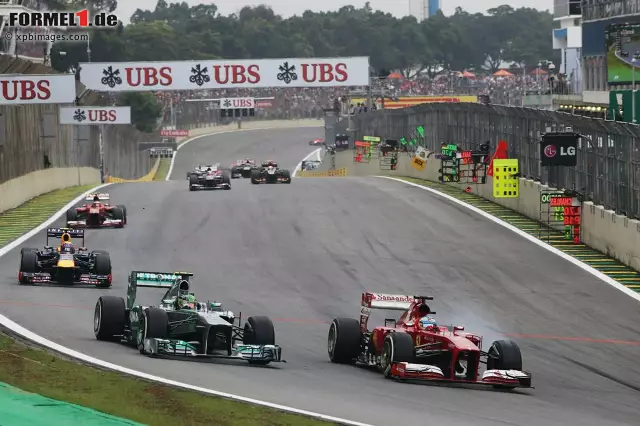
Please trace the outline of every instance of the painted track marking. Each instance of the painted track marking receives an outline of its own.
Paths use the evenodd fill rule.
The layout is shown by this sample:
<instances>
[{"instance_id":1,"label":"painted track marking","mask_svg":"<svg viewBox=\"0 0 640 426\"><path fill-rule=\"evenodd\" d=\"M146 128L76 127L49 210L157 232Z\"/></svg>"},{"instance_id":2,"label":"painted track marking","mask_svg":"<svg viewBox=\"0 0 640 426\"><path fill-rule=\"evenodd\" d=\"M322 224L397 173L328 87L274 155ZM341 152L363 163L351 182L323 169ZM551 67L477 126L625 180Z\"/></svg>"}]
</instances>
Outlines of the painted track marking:
<instances>
[{"instance_id":1,"label":"painted track marking","mask_svg":"<svg viewBox=\"0 0 640 426\"><path fill-rule=\"evenodd\" d=\"M640 302L640 294L614 280L596 269L565 253L551 246L531 235L500 219L486 212L449 195L428 187L401 179L387 176L375 176L373 177L391 180L424 190L452 202L464 207L499 225L504 227L544 249L568 261L576 266L636 300Z\"/></svg>"},{"instance_id":2,"label":"painted track marking","mask_svg":"<svg viewBox=\"0 0 640 426\"><path fill-rule=\"evenodd\" d=\"M178 382L138 371L103 361L63 346L36 334L25 328L3 315L0 315L0 325L25 339L61 354L74 358L83 362L136 377L176 387L243 402L318 419L343 425L356 426L375 426L375 425L353 421L327 415L263 401ZM109 183L95 187L73 200L37 227L6 246L0 249L0 258L49 226L63 215L69 209L85 198L87 194L113 184ZM293 126L291 127L279 127L252 129L237 129L223 132L201 135L185 141L179 146L177 150L191 141L220 134L244 131L297 128ZM174 154L166 179L169 182L176 156ZM321 126L298 126L298 128Z\"/></svg>"}]
</instances>

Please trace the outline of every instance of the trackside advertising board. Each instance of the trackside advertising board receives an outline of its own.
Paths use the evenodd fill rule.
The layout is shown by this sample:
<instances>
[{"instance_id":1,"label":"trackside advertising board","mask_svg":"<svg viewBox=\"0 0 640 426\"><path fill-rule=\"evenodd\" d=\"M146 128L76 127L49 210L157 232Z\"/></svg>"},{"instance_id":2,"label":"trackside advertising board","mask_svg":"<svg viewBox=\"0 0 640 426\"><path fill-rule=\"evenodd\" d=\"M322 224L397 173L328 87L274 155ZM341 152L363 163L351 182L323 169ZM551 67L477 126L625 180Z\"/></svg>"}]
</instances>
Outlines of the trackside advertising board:
<instances>
[{"instance_id":1,"label":"trackside advertising board","mask_svg":"<svg viewBox=\"0 0 640 426\"><path fill-rule=\"evenodd\" d=\"M45 75L0 75L0 105L43 104L73 103L76 97L76 84L74 74L54 75L47 74Z\"/></svg>"},{"instance_id":2,"label":"trackside advertising board","mask_svg":"<svg viewBox=\"0 0 640 426\"><path fill-rule=\"evenodd\" d=\"M369 86L369 57L345 57L343 58L295 58L244 60L217 60L162 62L124 62L102 63L81 63L81 73L80 80L89 90L114 92L137 91L161 91L229 88L305 87L362 86Z\"/></svg>"},{"instance_id":3,"label":"trackside advertising board","mask_svg":"<svg viewBox=\"0 0 640 426\"><path fill-rule=\"evenodd\" d=\"M110 107L88 106L75 106L73 107L61 107L59 112L60 124L88 125L101 124L131 124L131 114L130 107Z\"/></svg>"}]
</instances>

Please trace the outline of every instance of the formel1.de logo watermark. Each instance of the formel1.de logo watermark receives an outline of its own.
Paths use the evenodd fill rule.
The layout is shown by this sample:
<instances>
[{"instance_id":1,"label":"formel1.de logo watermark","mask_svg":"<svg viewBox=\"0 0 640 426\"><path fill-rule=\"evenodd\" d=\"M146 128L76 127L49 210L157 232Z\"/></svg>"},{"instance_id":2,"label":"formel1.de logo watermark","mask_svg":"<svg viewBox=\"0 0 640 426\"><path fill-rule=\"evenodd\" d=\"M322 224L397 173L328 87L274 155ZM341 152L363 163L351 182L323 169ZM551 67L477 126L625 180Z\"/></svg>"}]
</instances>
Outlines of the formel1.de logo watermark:
<instances>
[{"instance_id":1,"label":"formel1.de logo watermark","mask_svg":"<svg viewBox=\"0 0 640 426\"><path fill-rule=\"evenodd\" d=\"M77 27L86 28L90 27L97 28L113 28L119 26L119 19L115 14L100 12L90 17L88 8L75 12L63 12L43 11L21 12L13 12L9 14L9 26L14 27L27 27L31 28L46 27L50 28L61 27Z\"/></svg>"}]
</instances>

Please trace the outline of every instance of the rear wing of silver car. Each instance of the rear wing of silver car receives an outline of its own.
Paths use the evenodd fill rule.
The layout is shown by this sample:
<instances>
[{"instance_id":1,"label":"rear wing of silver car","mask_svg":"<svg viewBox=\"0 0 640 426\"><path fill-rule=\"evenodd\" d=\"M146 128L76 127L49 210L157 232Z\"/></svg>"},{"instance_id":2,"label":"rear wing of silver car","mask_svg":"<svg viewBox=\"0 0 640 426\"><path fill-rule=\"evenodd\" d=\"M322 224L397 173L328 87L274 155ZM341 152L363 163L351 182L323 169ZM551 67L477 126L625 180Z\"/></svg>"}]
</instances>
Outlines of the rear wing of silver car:
<instances>
[{"instance_id":1,"label":"rear wing of silver car","mask_svg":"<svg viewBox=\"0 0 640 426\"><path fill-rule=\"evenodd\" d=\"M132 271L129 276L128 280L127 301L128 310L134 306L138 287L147 288L159 288L169 290L179 281L189 281L194 274L190 272L159 272L137 271Z\"/></svg>"}]
</instances>

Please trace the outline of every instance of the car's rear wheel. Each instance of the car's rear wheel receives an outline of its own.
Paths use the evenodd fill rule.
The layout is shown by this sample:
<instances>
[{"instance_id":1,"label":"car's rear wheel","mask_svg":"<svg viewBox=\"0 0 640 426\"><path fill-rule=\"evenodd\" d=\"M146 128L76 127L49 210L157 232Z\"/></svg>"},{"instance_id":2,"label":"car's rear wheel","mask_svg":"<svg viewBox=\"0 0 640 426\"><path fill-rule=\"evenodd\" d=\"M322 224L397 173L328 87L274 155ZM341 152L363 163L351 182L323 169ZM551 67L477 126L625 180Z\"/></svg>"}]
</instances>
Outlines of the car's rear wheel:
<instances>
[{"instance_id":1,"label":"car's rear wheel","mask_svg":"<svg viewBox=\"0 0 640 426\"><path fill-rule=\"evenodd\" d=\"M406 362L413 362L415 359L415 348L412 336L410 334L402 332L394 332L389 334L385 337L380 359L380 367L385 377L390 377L392 366L393 363Z\"/></svg>"},{"instance_id":2,"label":"car's rear wheel","mask_svg":"<svg viewBox=\"0 0 640 426\"><path fill-rule=\"evenodd\" d=\"M167 312L161 309L151 307L145 309L139 323L136 338L138 349L141 354L148 354L144 347L144 340L150 338L165 339L168 334L168 317Z\"/></svg>"},{"instance_id":3,"label":"car's rear wheel","mask_svg":"<svg viewBox=\"0 0 640 426\"><path fill-rule=\"evenodd\" d=\"M126 321L126 309L124 299L120 297L110 296L101 296L97 301L94 312L94 332L96 339L104 341L119 340L124 333Z\"/></svg>"},{"instance_id":4,"label":"car's rear wheel","mask_svg":"<svg viewBox=\"0 0 640 426\"><path fill-rule=\"evenodd\" d=\"M336 318L331 323L328 336L328 352L330 360L334 363L347 364L355 364L361 352L361 344L362 340L359 321L351 318Z\"/></svg>"}]
</instances>

